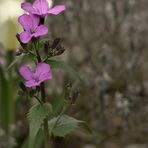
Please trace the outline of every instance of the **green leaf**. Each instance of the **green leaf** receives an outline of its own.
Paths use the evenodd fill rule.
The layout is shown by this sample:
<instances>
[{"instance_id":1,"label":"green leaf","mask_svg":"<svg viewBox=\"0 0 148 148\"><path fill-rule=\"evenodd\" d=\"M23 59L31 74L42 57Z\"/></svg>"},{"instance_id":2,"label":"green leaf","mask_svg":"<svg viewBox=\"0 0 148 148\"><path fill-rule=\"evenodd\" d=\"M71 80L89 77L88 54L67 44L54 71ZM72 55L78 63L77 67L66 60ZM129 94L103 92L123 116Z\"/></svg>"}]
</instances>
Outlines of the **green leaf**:
<instances>
[{"instance_id":1,"label":"green leaf","mask_svg":"<svg viewBox=\"0 0 148 148\"><path fill-rule=\"evenodd\" d=\"M28 59L33 60L37 57L35 55L27 54L23 54L19 56L16 56L15 58L8 67L7 70L11 69L17 62L22 60L23 61L27 59L28 61Z\"/></svg>"},{"instance_id":2,"label":"green leaf","mask_svg":"<svg viewBox=\"0 0 148 148\"><path fill-rule=\"evenodd\" d=\"M52 108L53 109L52 113L50 117L51 118L58 116L59 114L62 110L64 106L65 98L63 96L65 95L61 94L59 95L58 95L54 98L51 100Z\"/></svg>"},{"instance_id":3,"label":"green leaf","mask_svg":"<svg viewBox=\"0 0 148 148\"><path fill-rule=\"evenodd\" d=\"M30 122L30 132L29 147L32 148L33 148L36 137L37 134L39 130L44 119L52 113L52 108L51 104L47 103L43 104L41 104L33 106L30 110L28 114L28 118Z\"/></svg>"},{"instance_id":4,"label":"green leaf","mask_svg":"<svg viewBox=\"0 0 148 148\"><path fill-rule=\"evenodd\" d=\"M82 81L82 80L79 76L75 70L65 63L65 62L53 59L49 59L48 58L47 63L50 64L53 69L59 68L64 70L70 74L75 78L79 80L81 83Z\"/></svg>"},{"instance_id":5,"label":"green leaf","mask_svg":"<svg viewBox=\"0 0 148 148\"><path fill-rule=\"evenodd\" d=\"M40 129L36 137L35 141L36 141L33 147L31 148L41 148L42 144L43 146L43 140L44 142L43 138L44 140L44 135L42 130ZM28 148L29 141L29 137L27 137L23 142L21 146L21 148Z\"/></svg>"},{"instance_id":6,"label":"green leaf","mask_svg":"<svg viewBox=\"0 0 148 148\"><path fill-rule=\"evenodd\" d=\"M8 89L8 82L6 78L3 70L1 66L0 67L0 128L2 128L6 130L8 130L9 123L9 119L8 115L9 117L9 113L8 98L9 97L8 94L9 94Z\"/></svg>"},{"instance_id":7,"label":"green leaf","mask_svg":"<svg viewBox=\"0 0 148 148\"><path fill-rule=\"evenodd\" d=\"M58 116L54 118L49 121L49 129L50 133L54 135L55 136L63 137L70 133L82 123L83 125L84 121L81 121L67 115L63 115L61 116L62 117Z\"/></svg>"}]
</instances>

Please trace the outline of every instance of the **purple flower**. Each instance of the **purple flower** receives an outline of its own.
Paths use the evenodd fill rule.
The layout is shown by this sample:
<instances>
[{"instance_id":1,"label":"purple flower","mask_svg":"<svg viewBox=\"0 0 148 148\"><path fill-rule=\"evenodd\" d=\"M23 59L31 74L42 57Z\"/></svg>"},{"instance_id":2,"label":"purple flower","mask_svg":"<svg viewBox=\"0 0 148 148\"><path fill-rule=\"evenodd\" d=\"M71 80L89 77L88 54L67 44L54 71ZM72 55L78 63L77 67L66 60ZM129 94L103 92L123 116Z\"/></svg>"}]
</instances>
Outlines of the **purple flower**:
<instances>
[{"instance_id":1,"label":"purple flower","mask_svg":"<svg viewBox=\"0 0 148 148\"><path fill-rule=\"evenodd\" d=\"M41 83L46 81L52 79L52 75L50 67L50 65L45 63L41 63L37 64L35 71L36 72L32 72L29 67L25 66L22 66L19 70L20 75L24 78L26 82L25 81L25 86L30 88L32 87L39 86Z\"/></svg>"},{"instance_id":2,"label":"purple flower","mask_svg":"<svg viewBox=\"0 0 148 148\"><path fill-rule=\"evenodd\" d=\"M20 38L21 42L26 44L27 43L33 38L31 37L39 37L44 35L48 33L48 28L44 25L39 25L40 21L40 18L34 15L23 14L23 15L19 17L18 22L23 26L24 30L25 31L20 34Z\"/></svg>"},{"instance_id":3,"label":"purple flower","mask_svg":"<svg viewBox=\"0 0 148 148\"><path fill-rule=\"evenodd\" d=\"M61 12L65 10L65 6L63 5L58 5L51 9L49 9L49 5L47 1L48 0L34 0L36 1L32 4L31 4L27 2L21 4L21 8L26 11L32 14L34 14L38 15L42 17L44 17L49 14L57 15Z\"/></svg>"}]
</instances>

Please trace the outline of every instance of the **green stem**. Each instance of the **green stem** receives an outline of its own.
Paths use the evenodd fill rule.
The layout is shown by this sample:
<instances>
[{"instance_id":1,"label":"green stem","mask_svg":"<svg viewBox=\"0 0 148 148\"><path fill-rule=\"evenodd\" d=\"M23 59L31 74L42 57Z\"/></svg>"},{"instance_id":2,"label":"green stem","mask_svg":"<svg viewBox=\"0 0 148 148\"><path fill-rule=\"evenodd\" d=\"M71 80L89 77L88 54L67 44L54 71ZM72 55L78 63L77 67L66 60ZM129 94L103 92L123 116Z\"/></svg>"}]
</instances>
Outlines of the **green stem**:
<instances>
[{"instance_id":1,"label":"green stem","mask_svg":"<svg viewBox=\"0 0 148 148\"><path fill-rule=\"evenodd\" d=\"M36 96L33 97L36 98L40 104L43 104L43 102Z\"/></svg>"},{"instance_id":2,"label":"green stem","mask_svg":"<svg viewBox=\"0 0 148 148\"><path fill-rule=\"evenodd\" d=\"M47 118L45 118L43 123L44 133L45 138L44 136L45 142L45 148L50 148L51 147L52 148L50 142L50 138L49 131L48 122ZM41 96L43 104L44 103L46 103L46 99L45 96L46 98L45 90L45 86L43 82L40 86L41 92ZM41 56L40 55L37 49L37 41L36 43L35 41L34 46L36 52L38 63L42 62Z\"/></svg>"},{"instance_id":3,"label":"green stem","mask_svg":"<svg viewBox=\"0 0 148 148\"><path fill-rule=\"evenodd\" d=\"M69 103L65 108L64 106L60 114L59 115L59 116L56 121L54 125L53 126L51 131L55 128L61 118L71 105L71 103Z\"/></svg>"},{"instance_id":4,"label":"green stem","mask_svg":"<svg viewBox=\"0 0 148 148\"><path fill-rule=\"evenodd\" d=\"M45 142L45 148L50 148L51 144L50 146L50 140L49 142L50 138L49 134L48 121L46 117L44 120L43 127L44 125ZM45 86L43 82L40 87L41 87L41 92L42 100L45 104L46 101L45 96Z\"/></svg>"},{"instance_id":5,"label":"green stem","mask_svg":"<svg viewBox=\"0 0 148 148\"><path fill-rule=\"evenodd\" d=\"M14 120L14 88L13 83L14 85L13 78L12 72L14 72L10 69L8 73L8 87L9 91L8 98L8 104L9 114L8 112L9 125L13 124ZM8 66L13 60L13 52L12 51L8 51L8 57L9 61L8 59Z\"/></svg>"}]
</instances>

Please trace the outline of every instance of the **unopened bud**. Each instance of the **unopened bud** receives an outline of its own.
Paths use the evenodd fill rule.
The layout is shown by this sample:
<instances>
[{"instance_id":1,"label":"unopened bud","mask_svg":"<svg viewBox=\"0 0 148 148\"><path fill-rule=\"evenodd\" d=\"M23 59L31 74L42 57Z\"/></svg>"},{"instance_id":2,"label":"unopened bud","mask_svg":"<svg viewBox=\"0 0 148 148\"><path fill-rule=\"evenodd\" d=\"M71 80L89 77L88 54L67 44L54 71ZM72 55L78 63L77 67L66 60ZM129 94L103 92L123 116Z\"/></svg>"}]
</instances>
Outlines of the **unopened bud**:
<instances>
[{"instance_id":1,"label":"unopened bud","mask_svg":"<svg viewBox=\"0 0 148 148\"><path fill-rule=\"evenodd\" d=\"M15 54L16 56L20 56L22 54L22 50L21 49L17 49L16 53Z\"/></svg>"},{"instance_id":2,"label":"unopened bud","mask_svg":"<svg viewBox=\"0 0 148 148\"><path fill-rule=\"evenodd\" d=\"M60 55L64 53L65 51L64 47L60 46L59 45L56 49L56 55Z\"/></svg>"},{"instance_id":3,"label":"unopened bud","mask_svg":"<svg viewBox=\"0 0 148 148\"><path fill-rule=\"evenodd\" d=\"M52 49L54 49L58 46L61 41L61 39L60 38L56 38L53 42L51 46Z\"/></svg>"},{"instance_id":4,"label":"unopened bud","mask_svg":"<svg viewBox=\"0 0 148 148\"><path fill-rule=\"evenodd\" d=\"M69 100L71 100L71 95L72 87L72 83L70 82L66 84L65 91L65 98Z\"/></svg>"}]
</instances>

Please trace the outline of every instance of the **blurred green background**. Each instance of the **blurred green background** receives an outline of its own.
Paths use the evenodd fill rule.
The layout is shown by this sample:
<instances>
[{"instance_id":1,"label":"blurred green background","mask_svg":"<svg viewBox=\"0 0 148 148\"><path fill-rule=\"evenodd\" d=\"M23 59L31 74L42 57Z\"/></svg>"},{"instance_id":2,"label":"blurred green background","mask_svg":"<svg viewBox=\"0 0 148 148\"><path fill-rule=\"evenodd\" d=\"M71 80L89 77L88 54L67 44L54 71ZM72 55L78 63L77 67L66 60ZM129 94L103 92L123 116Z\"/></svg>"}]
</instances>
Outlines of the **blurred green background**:
<instances>
[{"instance_id":1,"label":"blurred green background","mask_svg":"<svg viewBox=\"0 0 148 148\"><path fill-rule=\"evenodd\" d=\"M81 129L76 130L73 134L68 135L65 139L59 139L62 145L58 148L148 148L148 103L148 48L148 1L146 0L85 0L54 0L52 5L61 4L65 4L67 9L65 12L58 16L49 16L46 23L49 27L49 36L52 40L56 37L61 37L67 50L60 58L73 67L84 81L84 85L79 87L81 94L76 105L67 113L79 119L87 121L93 130L93 134L89 134ZM19 29L16 25L17 16L23 13L19 7L21 1L13 0L0 0L0 59L0 148L27 148L26 143L28 135L28 122L26 119L26 114L33 101L23 96L18 96L18 85L19 79L17 75L17 69L19 64L7 71L8 66L15 57L14 53L17 48L17 44L14 38ZM64 86L68 81L74 81L67 73L60 70L54 71L54 77L47 89L48 93L48 97L54 99L61 98L61 93L63 92ZM40 147L40 136L36 148Z\"/></svg>"}]
</instances>

